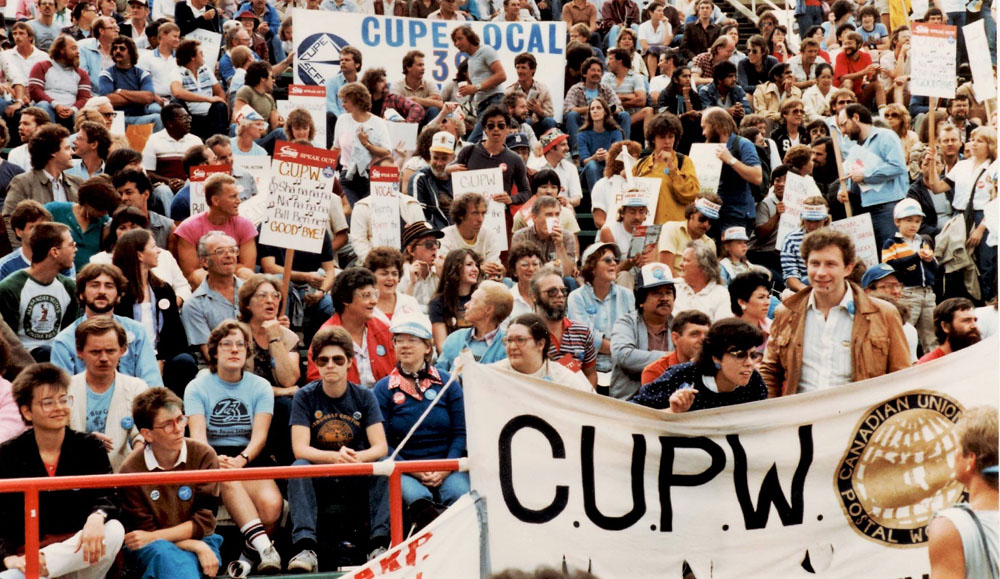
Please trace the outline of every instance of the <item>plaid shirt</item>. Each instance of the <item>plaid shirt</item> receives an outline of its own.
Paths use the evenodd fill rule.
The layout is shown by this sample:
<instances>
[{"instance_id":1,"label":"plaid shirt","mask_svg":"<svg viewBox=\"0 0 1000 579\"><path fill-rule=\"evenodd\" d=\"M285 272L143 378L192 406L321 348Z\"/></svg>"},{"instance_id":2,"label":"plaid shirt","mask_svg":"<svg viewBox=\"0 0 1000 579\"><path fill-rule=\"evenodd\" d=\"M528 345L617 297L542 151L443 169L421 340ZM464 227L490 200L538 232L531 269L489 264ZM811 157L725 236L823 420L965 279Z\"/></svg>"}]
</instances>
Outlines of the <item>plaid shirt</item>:
<instances>
[{"instance_id":1,"label":"plaid shirt","mask_svg":"<svg viewBox=\"0 0 1000 579\"><path fill-rule=\"evenodd\" d=\"M410 99L394 93L387 93L382 101L382 107L380 111L373 108L372 113L382 118L386 109L395 109L400 115L404 117L407 123L419 123L423 119L425 111L423 107Z\"/></svg>"}]
</instances>

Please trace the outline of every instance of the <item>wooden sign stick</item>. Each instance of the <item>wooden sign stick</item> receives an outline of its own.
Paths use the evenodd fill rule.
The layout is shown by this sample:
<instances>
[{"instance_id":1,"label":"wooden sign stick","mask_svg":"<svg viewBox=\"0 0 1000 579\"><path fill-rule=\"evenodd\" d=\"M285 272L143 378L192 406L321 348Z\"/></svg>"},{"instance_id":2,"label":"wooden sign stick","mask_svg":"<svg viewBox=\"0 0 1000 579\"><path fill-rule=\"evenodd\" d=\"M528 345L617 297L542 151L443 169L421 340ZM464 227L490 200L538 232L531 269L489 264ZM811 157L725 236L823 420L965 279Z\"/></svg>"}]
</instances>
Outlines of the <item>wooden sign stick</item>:
<instances>
[{"instance_id":1,"label":"wooden sign stick","mask_svg":"<svg viewBox=\"0 0 1000 579\"><path fill-rule=\"evenodd\" d=\"M840 145L841 134L837 131L832 135L832 139L837 167L838 175L839 190L847 195L847 184L845 178L843 167L843 160ZM846 216L849 218L854 217L849 198L844 204Z\"/></svg>"},{"instance_id":2,"label":"wooden sign stick","mask_svg":"<svg viewBox=\"0 0 1000 579\"><path fill-rule=\"evenodd\" d=\"M295 249L288 248L285 253L282 284L282 303L284 304L287 312L288 296L292 270L292 265ZM277 316L286 315L286 312L279 312Z\"/></svg>"}]
</instances>

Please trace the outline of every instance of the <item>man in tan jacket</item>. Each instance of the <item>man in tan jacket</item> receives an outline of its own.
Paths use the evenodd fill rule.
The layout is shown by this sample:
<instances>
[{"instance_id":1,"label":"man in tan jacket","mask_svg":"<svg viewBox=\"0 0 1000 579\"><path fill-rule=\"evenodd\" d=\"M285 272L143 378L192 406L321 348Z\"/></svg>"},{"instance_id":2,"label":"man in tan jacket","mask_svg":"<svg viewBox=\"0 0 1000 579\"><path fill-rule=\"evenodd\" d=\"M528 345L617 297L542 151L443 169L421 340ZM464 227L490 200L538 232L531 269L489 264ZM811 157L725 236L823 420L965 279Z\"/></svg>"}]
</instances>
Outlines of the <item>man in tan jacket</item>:
<instances>
[{"instance_id":1,"label":"man in tan jacket","mask_svg":"<svg viewBox=\"0 0 1000 579\"><path fill-rule=\"evenodd\" d=\"M885 301L865 295L859 286L846 280L853 270L856 258L853 242L847 234L827 229L822 229L808 235L803 241L801 251L806 262L809 285L785 301L776 312L764 358L759 369L772 397L826 389L886 374L910 366L910 360L907 343L897 309Z\"/></svg>"}]
</instances>

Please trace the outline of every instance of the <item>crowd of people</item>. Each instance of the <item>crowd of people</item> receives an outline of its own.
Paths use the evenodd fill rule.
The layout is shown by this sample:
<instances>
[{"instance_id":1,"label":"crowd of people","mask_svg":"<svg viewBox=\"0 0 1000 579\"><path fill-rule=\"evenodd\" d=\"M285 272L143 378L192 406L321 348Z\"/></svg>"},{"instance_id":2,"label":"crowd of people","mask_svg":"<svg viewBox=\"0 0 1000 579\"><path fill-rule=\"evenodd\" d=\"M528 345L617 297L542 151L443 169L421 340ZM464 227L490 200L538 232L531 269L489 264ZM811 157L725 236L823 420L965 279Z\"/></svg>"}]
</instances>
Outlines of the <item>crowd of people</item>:
<instances>
[{"instance_id":1,"label":"crowd of people","mask_svg":"<svg viewBox=\"0 0 1000 579\"><path fill-rule=\"evenodd\" d=\"M911 94L911 22L962 24L983 19L996 68L993 2L971 3L960 12L933 4L922 15L890 2L800 0L788 23L766 9L748 19L723 3L616 0L248 0L17 0L16 20L0 33L0 120L2 224L0 248L0 478L375 462L393 454L403 460L459 458L467 453L460 356L468 349L477 363L676 414L833 388L941 358L997 333L997 124L995 104L977 101L964 44L959 42L956 97L938 100ZM41 500L42 576L104 577L121 552L127 568L147 577L318 571L325 545L358 541L360 556L378 557L390 543L386 477L164 485L47 493ZM318 127L304 108L281 114L277 100L296 60L291 8L459 21L449 39L468 59L441 87L426 77L422 51L400 53L402 78L364 64L372 55L350 46L340 49L340 72L326 80L326 147L340 153L321 252L296 252L284 281L286 250L260 242L261 213L245 210L264 192L234 158L272 155L279 140L312 146ZM531 52L514 56L512 70L467 22L561 21L568 28L564 94L554 95ZM421 526L470 489L466 472L421 472L401 477L407 524ZM380 246L370 194L371 167L397 166L400 247ZM0 578L24 577L22 498L0 496ZM964 480L992 485L992 503L978 485L974 508L996 514L995 442L991 454L977 442L957 445ZM500 167L504 193L453 193L452 174ZM711 143L722 168L714 191L703 190L691 148ZM869 214L877 255L865 255L836 222ZM242 538L238 556L223 562L220 505ZM205 211L192 210L192 168L227 165L203 182ZM391 141L388 122L417 124L416 151ZM783 194L791 179L813 192L788 216ZM221 54L207 56L194 30L223 35ZM505 206L506 231L485 225L494 203ZM954 564L954 542L938 553L937 565ZM659 184L652 196L633 181L638 176ZM322 520L332 509L343 524L331 530ZM865 160L838 168L838 157ZM960 520L961 542L974 540Z\"/></svg>"}]
</instances>

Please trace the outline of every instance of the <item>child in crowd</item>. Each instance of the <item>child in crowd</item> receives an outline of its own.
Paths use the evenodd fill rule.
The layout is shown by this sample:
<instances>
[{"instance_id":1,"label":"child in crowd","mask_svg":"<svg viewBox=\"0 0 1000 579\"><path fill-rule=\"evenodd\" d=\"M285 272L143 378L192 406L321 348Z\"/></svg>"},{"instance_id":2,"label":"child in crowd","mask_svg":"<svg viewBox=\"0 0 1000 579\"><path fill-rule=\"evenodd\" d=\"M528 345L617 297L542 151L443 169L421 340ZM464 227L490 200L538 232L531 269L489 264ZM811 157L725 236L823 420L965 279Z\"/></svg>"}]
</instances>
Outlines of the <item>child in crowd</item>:
<instances>
[{"instance_id":1,"label":"child in crowd","mask_svg":"<svg viewBox=\"0 0 1000 579\"><path fill-rule=\"evenodd\" d=\"M894 208L893 217L898 231L893 237L885 241L882 248L882 261L893 267L897 277L904 287L901 302L909 307L909 316L908 321L916 327L923 352L929 352L937 347L933 320L936 298L933 287L938 264L934 256L933 240L928 236L917 233L923 221L923 211L918 201L908 198L899 202Z\"/></svg>"},{"instance_id":2,"label":"child in crowd","mask_svg":"<svg viewBox=\"0 0 1000 579\"><path fill-rule=\"evenodd\" d=\"M748 238L745 227L737 226L724 229L721 238L720 262L722 277L725 285L728 286L732 279L738 275L753 270L767 271L766 269L750 263L747 258Z\"/></svg>"}]
</instances>

